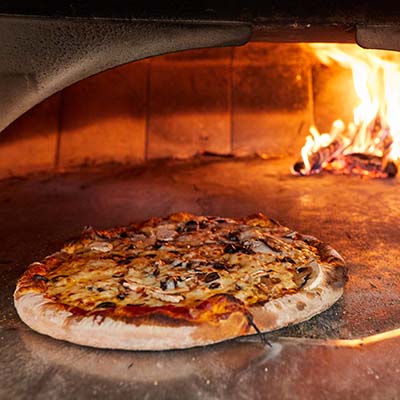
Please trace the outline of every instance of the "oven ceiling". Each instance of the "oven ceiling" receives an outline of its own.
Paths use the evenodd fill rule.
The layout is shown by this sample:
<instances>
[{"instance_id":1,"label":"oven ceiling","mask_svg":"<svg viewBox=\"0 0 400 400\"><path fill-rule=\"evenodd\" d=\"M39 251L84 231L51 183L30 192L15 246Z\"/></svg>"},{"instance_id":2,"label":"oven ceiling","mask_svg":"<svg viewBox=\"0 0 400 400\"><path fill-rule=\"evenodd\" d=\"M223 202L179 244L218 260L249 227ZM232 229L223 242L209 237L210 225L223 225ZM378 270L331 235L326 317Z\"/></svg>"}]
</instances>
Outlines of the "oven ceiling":
<instances>
[{"instance_id":1,"label":"oven ceiling","mask_svg":"<svg viewBox=\"0 0 400 400\"><path fill-rule=\"evenodd\" d=\"M304 0L300 2L291 0L263 0L253 1L249 0L230 2L228 7L226 1L217 0L209 1L170 1L166 2L150 0L129 2L123 1L115 1L105 3L93 1L43 1L39 2L23 1L3 1L0 5L0 13L7 14L46 16L57 17L90 17L136 19L142 18L149 19L157 18L179 20L185 19L242 21L251 22L267 20L271 22L274 21L299 19L303 22L323 22L320 20L327 20L338 23L342 22L355 23L374 23L378 21L395 22L399 20L400 14L400 8L395 9L392 4L387 4L376 1L372 2L351 0L322 1Z\"/></svg>"}]
</instances>

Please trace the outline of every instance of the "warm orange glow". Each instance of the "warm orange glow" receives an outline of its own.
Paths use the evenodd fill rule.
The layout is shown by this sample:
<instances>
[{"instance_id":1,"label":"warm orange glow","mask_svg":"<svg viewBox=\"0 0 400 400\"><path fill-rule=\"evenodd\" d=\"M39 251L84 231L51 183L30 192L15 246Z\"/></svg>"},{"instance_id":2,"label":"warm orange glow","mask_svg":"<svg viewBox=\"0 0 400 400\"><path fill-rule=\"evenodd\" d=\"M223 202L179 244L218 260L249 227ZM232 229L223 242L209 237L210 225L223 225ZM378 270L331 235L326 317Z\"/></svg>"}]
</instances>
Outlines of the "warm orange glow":
<instances>
[{"instance_id":1,"label":"warm orange glow","mask_svg":"<svg viewBox=\"0 0 400 400\"><path fill-rule=\"evenodd\" d=\"M362 49L356 45L344 44L325 44L317 43L310 45L321 62L326 65L337 63L341 66L352 70L354 89L360 101L354 111L353 121L347 125L340 119L333 122L330 132L321 134L315 126L310 127L310 133L301 152L304 166L299 173L304 174L318 173L324 168L344 173L353 173L366 175L387 176L385 168L389 160L396 162L400 161L400 57L399 53L387 51ZM368 157L357 158L360 153ZM357 154L355 161L351 155ZM371 156L373 165L371 165L369 156ZM348 87L342 90L350 90Z\"/></svg>"}]
</instances>

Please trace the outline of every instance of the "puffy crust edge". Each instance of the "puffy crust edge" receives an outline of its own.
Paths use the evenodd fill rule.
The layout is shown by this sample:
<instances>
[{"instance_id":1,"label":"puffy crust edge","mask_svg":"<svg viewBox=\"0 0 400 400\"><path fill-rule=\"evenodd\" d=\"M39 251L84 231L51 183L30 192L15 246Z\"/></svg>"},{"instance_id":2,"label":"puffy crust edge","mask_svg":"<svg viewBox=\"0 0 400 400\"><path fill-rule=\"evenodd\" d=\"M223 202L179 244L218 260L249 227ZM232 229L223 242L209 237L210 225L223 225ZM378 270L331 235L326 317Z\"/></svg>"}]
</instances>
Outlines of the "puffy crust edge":
<instances>
[{"instance_id":1,"label":"puffy crust edge","mask_svg":"<svg viewBox=\"0 0 400 400\"><path fill-rule=\"evenodd\" d=\"M217 325L204 323L178 326L165 326L146 324L137 325L120 320L115 320L109 317L101 318L92 316L84 317L77 317L67 311L61 309L53 302L40 293L27 293L15 299L15 306L20 317L29 327L38 332L59 339L86 346L111 349L140 350L159 350L180 349L215 343L245 334L248 329L248 322L246 316L240 312L234 312L227 319L219 321Z\"/></svg>"}]
</instances>

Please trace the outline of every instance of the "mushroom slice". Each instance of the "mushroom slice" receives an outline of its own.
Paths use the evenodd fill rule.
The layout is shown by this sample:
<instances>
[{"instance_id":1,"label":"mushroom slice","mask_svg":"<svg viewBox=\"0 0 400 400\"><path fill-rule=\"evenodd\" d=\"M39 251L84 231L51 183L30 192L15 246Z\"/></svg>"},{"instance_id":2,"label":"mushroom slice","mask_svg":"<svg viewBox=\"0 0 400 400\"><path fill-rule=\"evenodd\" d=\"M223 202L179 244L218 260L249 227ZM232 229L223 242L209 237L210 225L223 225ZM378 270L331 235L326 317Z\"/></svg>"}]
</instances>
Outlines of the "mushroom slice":
<instances>
[{"instance_id":1,"label":"mushroom slice","mask_svg":"<svg viewBox=\"0 0 400 400\"><path fill-rule=\"evenodd\" d=\"M177 294L168 294L156 291L151 291L149 294L153 297L166 302L178 303L183 300L184 300L184 296Z\"/></svg>"},{"instance_id":2,"label":"mushroom slice","mask_svg":"<svg viewBox=\"0 0 400 400\"><path fill-rule=\"evenodd\" d=\"M157 227L156 235L158 240L167 241L172 241L177 235L178 237L178 233L175 229L175 225L171 224L167 224Z\"/></svg>"}]
</instances>

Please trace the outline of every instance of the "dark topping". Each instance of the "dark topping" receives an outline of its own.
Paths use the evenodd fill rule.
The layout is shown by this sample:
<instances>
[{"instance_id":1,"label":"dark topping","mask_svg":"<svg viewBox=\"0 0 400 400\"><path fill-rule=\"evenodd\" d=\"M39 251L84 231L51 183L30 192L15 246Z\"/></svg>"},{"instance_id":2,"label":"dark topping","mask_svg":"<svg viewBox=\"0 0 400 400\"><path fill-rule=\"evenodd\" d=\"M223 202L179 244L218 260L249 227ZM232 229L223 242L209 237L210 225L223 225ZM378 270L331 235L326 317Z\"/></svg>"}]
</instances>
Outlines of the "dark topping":
<instances>
[{"instance_id":1,"label":"dark topping","mask_svg":"<svg viewBox=\"0 0 400 400\"><path fill-rule=\"evenodd\" d=\"M131 244L130 244L127 249L130 250L131 250L135 249L135 245Z\"/></svg>"},{"instance_id":2,"label":"dark topping","mask_svg":"<svg viewBox=\"0 0 400 400\"><path fill-rule=\"evenodd\" d=\"M187 222L186 223L184 227L184 231L188 232L192 232L197 230L198 225L197 221L191 220Z\"/></svg>"},{"instance_id":3,"label":"dark topping","mask_svg":"<svg viewBox=\"0 0 400 400\"><path fill-rule=\"evenodd\" d=\"M122 231L124 232L121 232L119 236L122 238L128 238L128 235L126 231Z\"/></svg>"},{"instance_id":4,"label":"dark topping","mask_svg":"<svg viewBox=\"0 0 400 400\"><path fill-rule=\"evenodd\" d=\"M207 287L210 289L215 289L220 287L220 283L218 282L214 282L212 283Z\"/></svg>"},{"instance_id":5,"label":"dark topping","mask_svg":"<svg viewBox=\"0 0 400 400\"><path fill-rule=\"evenodd\" d=\"M238 232L230 232L229 234L225 236L228 240L232 241L237 242L239 241L238 236Z\"/></svg>"},{"instance_id":6,"label":"dark topping","mask_svg":"<svg viewBox=\"0 0 400 400\"><path fill-rule=\"evenodd\" d=\"M199 228L201 229L205 229L208 225L208 223L204 220L199 223Z\"/></svg>"},{"instance_id":7,"label":"dark topping","mask_svg":"<svg viewBox=\"0 0 400 400\"><path fill-rule=\"evenodd\" d=\"M215 263L212 265L214 269L219 270L227 270L226 266L224 264L220 263Z\"/></svg>"},{"instance_id":8,"label":"dark topping","mask_svg":"<svg viewBox=\"0 0 400 400\"><path fill-rule=\"evenodd\" d=\"M54 283L59 281L60 279L68 277L68 275L58 275L56 276L52 278L51 277L51 282L53 282Z\"/></svg>"},{"instance_id":9,"label":"dark topping","mask_svg":"<svg viewBox=\"0 0 400 400\"><path fill-rule=\"evenodd\" d=\"M157 250L159 249L164 245L161 241L157 240L153 246L154 249Z\"/></svg>"},{"instance_id":10,"label":"dark topping","mask_svg":"<svg viewBox=\"0 0 400 400\"><path fill-rule=\"evenodd\" d=\"M307 266L308 267L300 267L295 270L299 273L305 272L306 271L311 272L311 268Z\"/></svg>"},{"instance_id":11,"label":"dark topping","mask_svg":"<svg viewBox=\"0 0 400 400\"><path fill-rule=\"evenodd\" d=\"M118 260L117 259L117 263L120 265L126 265L130 264L130 263L132 259L133 258L123 258Z\"/></svg>"},{"instance_id":12,"label":"dark topping","mask_svg":"<svg viewBox=\"0 0 400 400\"><path fill-rule=\"evenodd\" d=\"M111 276L114 278L120 278L124 277L124 273L122 272L114 274Z\"/></svg>"},{"instance_id":13,"label":"dark topping","mask_svg":"<svg viewBox=\"0 0 400 400\"><path fill-rule=\"evenodd\" d=\"M160 273L159 267L157 265L153 271L153 276L157 277Z\"/></svg>"},{"instance_id":14,"label":"dark topping","mask_svg":"<svg viewBox=\"0 0 400 400\"><path fill-rule=\"evenodd\" d=\"M179 261L177 260L171 264L171 267L178 267L182 265L182 261Z\"/></svg>"},{"instance_id":15,"label":"dark topping","mask_svg":"<svg viewBox=\"0 0 400 400\"><path fill-rule=\"evenodd\" d=\"M227 245L224 249L224 253L233 254L239 252L237 251L241 251L235 246L236 245L231 244Z\"/></svg>"},{"instance_id":16,"label":"dark topping","mask_svg":"<svg viewBox=\"0 0 400 400\"><path fill-rule=\"evenodd\" d=\"M220 278L219 274L216 272L210 272L212 273L208 273L205 277L205 282L208 283L216 280Z\"/></svg>"},{"instance_id":17,"label":"dark topping","mask_svg":"<svg viewBox=\"0 0 400 400\"><path fill-rule=\"evenodd\" d=\"M115 308L116 306L117 305L113 302L106 301L108 302L103 302L97 305L96 308Z\"/></svg>"},{"instance_id":18,"label":"dark topping","mask_svg":"<svg viewBox=\"0 0 400 400\"><path fill-rule=\"evenodd\" d=\"M186 269L190 269L193 268L194 264L195 266L196 264L190 261L188 261L186 265Z\"/></svg>"},{"instance_id":19,"label":"dark topping","mask_svg":"<svg viewBox=\"0 0 400 400\"><path fill-rule=\"evenodd\" d=\"M120 300L124 300L125 298L125 294L120 293L120 295L119 293L116 297Z\"/></svg>"},{"instance_id":20,"label":"dark topping","mask_svg":"<svg viewBox=\"0 0 400 400\"><path fill-rule=\"evenodd\" d=\"M171 290L176 288L177 286L177 279L174 277L170 277L166 279L161 281L160 282L160 288L163 290Z\"/></svg>"},{"instance_id":21,"label":"dark topping","mask_svg":"<svg viewBox=\"0 0 400 400\"><path fill-rule=\"evenodd\" d=\"M254 251L249 248L246 247L239 244L228 244L224 249L224 253L232 254L237 253L252 254L256 253Z\"/></svg>"},{"instance_id":22,"label":"dark topping","mask_svg":"<svg viewBox=\"0 0 400 400\"><path fill-rule=\"evenodd\" d=\"M308 266L304 266L306 267L301 267L297 269L293 279L294 283L300 288L304 286L310 277L310 276L312 272L312 268Z\"/></svg>"},{"instance_id":23,"label":"dark topping","mask_svg":"<svg viewBox=\"0 0 400 400\"><path fill-rule=\"evenodd\" d=\"M38 274L34 274L32 278L33 281L42 281L47 283L50 280L44 276Z\"/></svg>"},{"instance_id":24,"label":"dark topping","mask_svg":"<svg viewBox=\"0 0 400 400\"><path fill-rule=\"evenodd\" d=\"M235 289L238 290L242 290L242 287L240 285L236 284L235 285Z\"/></svg>"},{"instance_id":25,"label":"dark topping","mask_svg":"<svg viewBox=\"0 0 400 400\"><path fill-rule=\"evenodd\" d=\"M291 258L287 256L280 258L280 261L283 262L287 262L293 264L295 264L295 261Z\"/></svg>"},{"instance_id":26,"label":"dark topping","mask_svg":"<svg viewBox=\"0 0 400 400\"><path fill-rule=\"evenodd\" d=\"M162 280L161 282L160 280L160 287L162 290L166 290L167 288L167 284L166 280Z\"/></svg>"},{"instance_id":27,"label":"dark topping","mask_svg":"<svg viewBox=\"0 0 400 400\"><path fill-rule=\"evenodd\" d=\"M228 222L224 219L217 219L216 222L219 223L225 223Z\"/></svg>"},{"instance_id":28,"label":"dark topping","mask_svg":"<svg viewBox=\"0 0 400 400\"><path fill-rule=\"evenodd\" d=\"M106 290L102 288L97 288L95 289L99 292L103 292Z\"/></svg>"}]
</instances>

